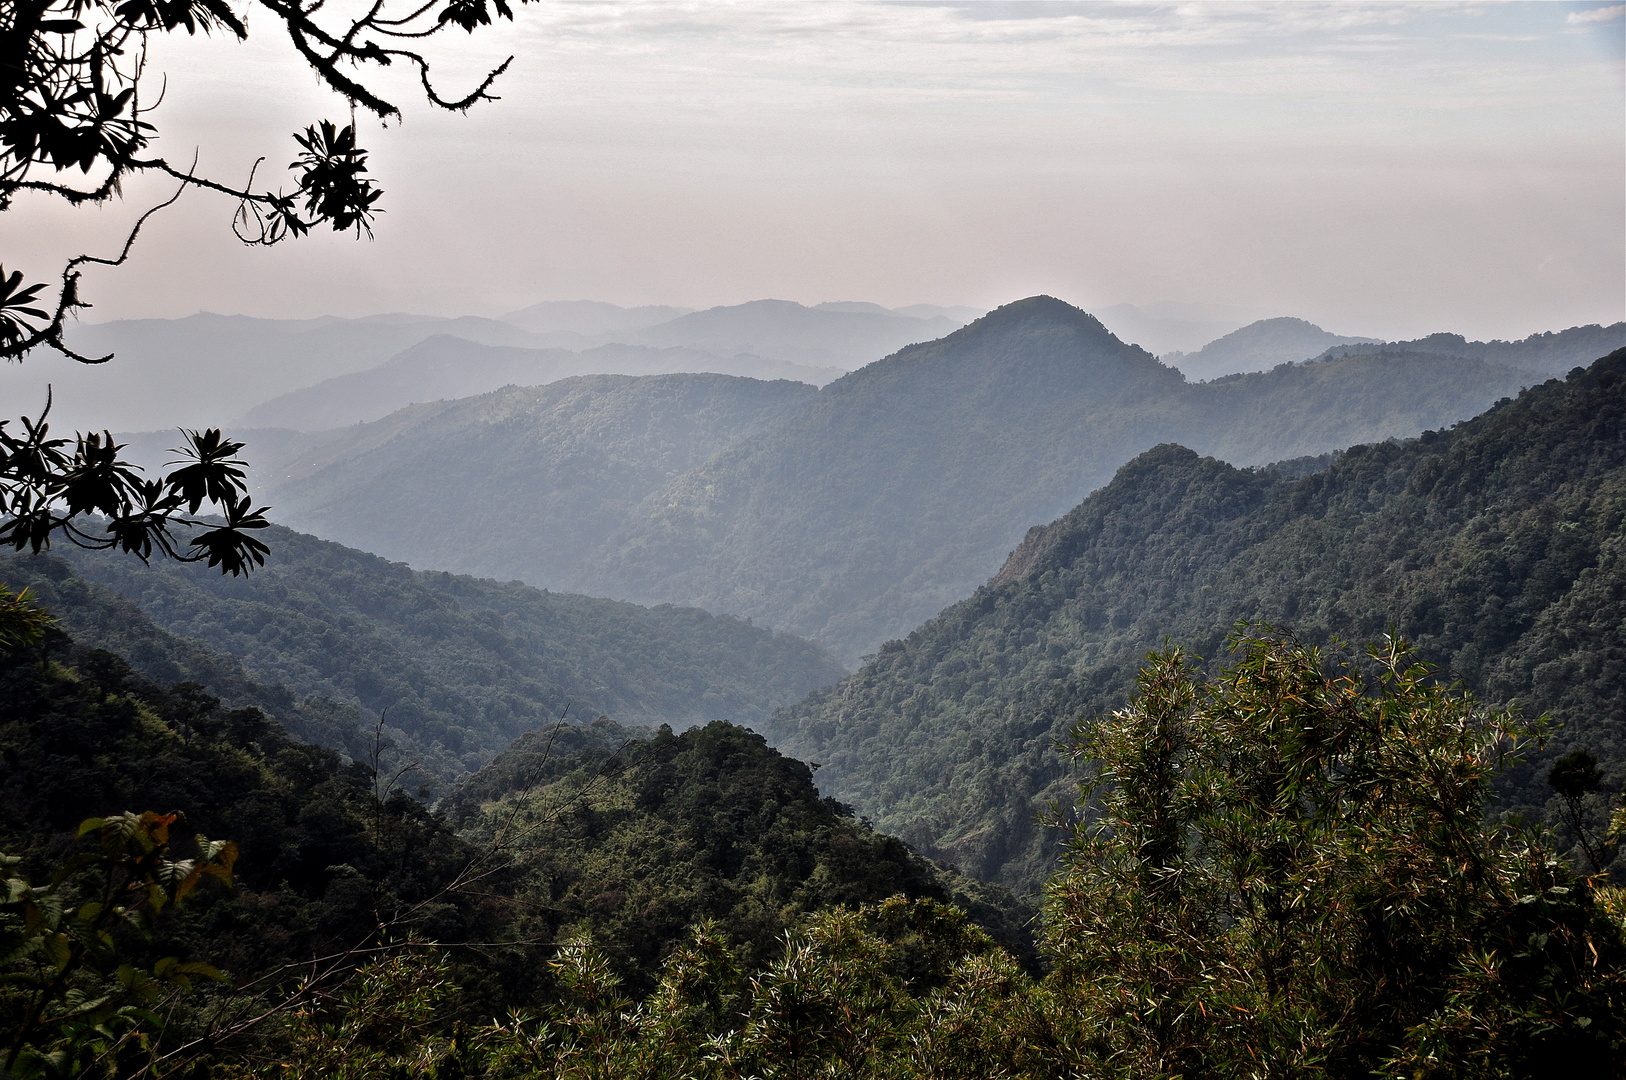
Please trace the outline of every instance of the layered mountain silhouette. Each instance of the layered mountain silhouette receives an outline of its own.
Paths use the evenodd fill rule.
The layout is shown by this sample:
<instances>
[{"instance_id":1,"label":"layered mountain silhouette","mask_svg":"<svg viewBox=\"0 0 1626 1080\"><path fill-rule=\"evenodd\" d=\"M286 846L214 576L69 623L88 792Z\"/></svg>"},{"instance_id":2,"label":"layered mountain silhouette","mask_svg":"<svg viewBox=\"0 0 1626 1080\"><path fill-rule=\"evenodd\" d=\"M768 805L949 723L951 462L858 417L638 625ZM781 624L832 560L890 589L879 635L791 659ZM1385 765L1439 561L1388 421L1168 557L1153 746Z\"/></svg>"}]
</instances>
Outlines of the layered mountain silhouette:
<instances>
[{"instance_id":1,"label":"layered mountain silhouette","mask_svg":"<svg viewBox=\"0 0 1626 1080\"><path fill-rule=\"evenodd\" d=\"M455 337L437 334L375 368L330 379L261 404L245 414L241 423L250 427L321 431L379 419L409 404L464 398L510 386L538 386L581 374L612 374L717 373L766 380L786 379L819 386L843 375L844 369L814 367L750 355L721 356L693 348L604 345L579 351L484 345Z\"/></svg>"},{"instance_id":2,"label":"layered mountain silhouette","mask_svg":"<svg viewBox=\"0 0 1626 1080\"><path fill-rule=\"evenodd\" d=\"M501 316L503 321L536 334L574 334L586 339L633 332L688 314L692 309L659 305L624 308L614 304L592 301L546 301Z\"/></svg>"},{"instance_id":3,"label":"layered mountain silhouette","mask_svg":"<svg viewBox=\"0 0 1626 1080\"><path fill-rule=\"evenodd\" d=\"M694 312L662 305L633 308L585 301L537 303L500 319L383 315L354 319L276 320L206 314L171 320L130 320L73 326L68 343L86 355L115 355L114 362L89 368L41 349L24 364L0 368L0 394L32 417L44 406L48 385L54 389L57 427L138 431L186 426L285 427L305 431L375 419L406 404L491 391L511 381L529 385L577 374L695 371L824 382L908 344L939 337L965 323L973 311L920 305L896 311L865 303L832 303L812 308L786 301L761 301ZM501 347L583 354L577 359L554 352L529 356L501 352ZM433 338L458 338L472 345L427 344ZM470 345L497 346L499 351L487 355ZM642 350L600 348L607 345L642 346Z\"/></svg>"},{"instance_id":4,"label":"layered mountain silhouette","mask_svg":"<svg viewBox=\"0 0 1626 1080\"><path fill-rule=\"evenodd\" d=\"M1206 305L1162 303L1144 306L1122 303L1092 310L1094 314L1122 340L1138 344L1162 358L1177 352L1195 352L1208 343L1240 327L1241 320L1228 318L1223 311Z\"/></svg>"},{"instance_id":5,"label":"layered mountain silhouette","mask_svg":"<svg viewBox=\"0 0 1626 1080\"><path fill-rule=\"evenodd\" d=\"M663 347L690 347L726 356L742 353L764 356L814 366L859 367L909 344L938 339L963 324L942 314L919 319L870 305L839 303L812 308L784 300L763 300L691 313L628 335L628 342Z\"/></svg>"},{"instance_id":6,"label":"layered mountain silhouette","mask_svg":"<svg viewBox=\"0 0 1626 1080\"><path fill-rule=\"evenodd\" d=\"M1500 805L1539 822L1550 796L1544 770L1557 755L1583 749L1596 754L1611 785L1626 774L1626 553L1619 527L1626 518L1626 349L1563 381L1551 380L1459 426L1410 440L1354 447L1332 461L1247 470L1168 443L1135 457L1108 484L1051 525L1032 529L998 574L971 596L897 641L844 681L775 716L765 731L787 753L821 762L820 786L927 853L1024 892L1037 888L1057 858L1056 837L1038 823L1051 799L1069 804L1074 786L1056 744L1078 719L1120 707L1148 651L1172 642L1217 665L1225 659L1225 636L1239 620L1266 621L1316 643L1373 641L1394 629L1420 647L1422 656L1491 701L1553 717L1547 741L1501 782Z\"/></svg>"},{"instance_id":7,"label":"layered mountain silhouette","mask_svg":"<svg viewBox=\"0 0 1626 1080\"><path fill-rule=\"evenodd\" d=\"M1376 339L1336 335L1302 319L1282 317L1257 321L1218 338L1194 353L1168 353L1163 356L1164 362L1179 368L1191 381L1204 381L1231 374L1264 371L1281 364L1311 359L1334 347L1377 343Z\"/></svg>"},{"instance_id":8,"label":"layered mountain silhouette","mask_svg":"<svg viewBox=\"0 0 1626 1080\"><path fill-rule=\"evenodd\" d=\"M1152 445L1176 439L1243 464L1264 463L1449 425L1516 391L1529 376L1474 360L1397 354L1297 365L1198 385L1113 335L1091 316L1052 297L1035 297L1009 305L940 340L909 347L823 387L764 392L743 412L717 404L718 425L692 441L668 433L697 430L683 412L708 395L749 397L723 377L686 375L573 384L553 407L514 390L457 406L419 406L326 440L264 492L282 520L422 567L447 568L649 603L682 603L746 617L823 642L849 663L964 596L995 571L1031 521L1052 519L1108 480L1119 465Z\"/></svg>"},{"instance_id":9,"label":"layered mountain silhouette","mask_svg":"<svg viewBox=\"0 0 1626 1080\"><path fill-rule=\"evenodd\" d=\"M181 319L126 320L73 326L66 335L69 345L87 356L115 355L110 363L87 366L38 349L25 363L0 369L0 392L11 411L35 415L51 386L57 428L136 431L182 426L219 426L272 397L334 377L371 368L427 338L445 334L488 345L536 345L533 334L501 321L471 317L451 319L406 315L384 315L358 319L275 320L204 313Z\"/></svg>"},{"instance_id":10,"label":"layered mountain silhouette","mask_svg":"<svg viewBox=\"0 0 1626 1080\"><path fill-rule=\"evenodd\" d=\"M1538 333L1518 341L1469 341L1459 334L1439 333L1411 341L1333 346L1322 355L1327 358L1386 351L1406 351L1469 358L1548 375L1563 375L1576 366L1586 366L1598 357L1626 346L1626 321L1605 326L1594 324L1570 328L1560 332Z\"/></svg>"}]
</instances>

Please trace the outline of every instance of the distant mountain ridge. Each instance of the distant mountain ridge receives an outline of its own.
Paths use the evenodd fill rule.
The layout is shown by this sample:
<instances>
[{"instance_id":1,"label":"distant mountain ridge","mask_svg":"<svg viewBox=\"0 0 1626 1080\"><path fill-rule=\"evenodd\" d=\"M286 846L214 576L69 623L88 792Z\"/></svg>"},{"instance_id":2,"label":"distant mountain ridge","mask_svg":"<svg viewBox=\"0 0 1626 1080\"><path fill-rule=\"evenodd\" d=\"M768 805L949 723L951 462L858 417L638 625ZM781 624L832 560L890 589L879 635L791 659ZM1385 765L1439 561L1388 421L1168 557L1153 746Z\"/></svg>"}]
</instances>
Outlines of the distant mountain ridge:
<instances>
[{"instance_id":1,"label":"distant mountain ridge","mask_svg":"<svg viewBox=\"0 0 1626 1080\"><path fill-rule=\"evenodd\" d=\"M1123 341L1138 344L1161 358L1177 352L1195 352L1208 343L1240 327L1241 320L1228 317L1224 311L1206 305L1162 303L1145 306L1122 303L1092 310L1094 314Z\"/></svg>"},{"instance_id":2,"label":"distant mountain ridge","mask_svg":"<svg viewBox=\"0 0 1626 1080\"><path fill-rule=\"evenodd\" d=\"M1410 341L1380 343L1368 346L1346 345L1331 347L1318 358L1325 359L1377 351L1406 351L1469 358L1550 375L1563 375L1576 366L1588 366L1594 359L1626 346L1626 321L1606 326L1596 324L1574 327L1558 332L1539 333L1518 341L1469 341L1459 334L1439 333Z\"/></svg>"},{"instance_id":3,"label":"distant mountain ridge","mask_svg":"<svg viewBox=\"0 0 1626 1080\"><path fill-rule=\"evenodd\" d=\"M920 318L899 315L886 309L868 310L869 305L837 304L808 308L794 302L768 299L690 313L628 335L631 343L662 347L683 346L726 355L741 353L766 356L813 366L837 366L849 369L865 365L906 345L939 338L963 325L943 315Z\"/></svg>"},{"instance_id":4,"label":"distant mountain ridge","mask_svg":"<svg viewBox=\"0 0 1626 1080\"><path fill-rule=\"evenodd\" d=\"M555 357L563 375L693 370L807 379L819 383L894 351L902 344L938 337L963 324L965 310L916 305L905 313L873 305L836 303L816 309L785 301L765 301L697 311L658 305L630 308L590 301L544 302L509 313L514 322L478 317L445 318L405 314L290 320L200 314L181 319L119 320L70 326L68 343L88 355L116 354L114 363L90 368L40 349L25 364L0 367L0 395L19 404L14 411L37 415L50 384L55 390L54 420L59 427L137 432L179 426L217 426L251 414L247 424L311 430L318 421L297 414L297 405L316 403L321 423L343 425L384 415L372 397L393 407L437 399L436 387L452 383L453 397L495 389L506 381L457 382L457 371L432 370L425 356L360 381L376 383L363 415L346 414L339 402L360 393L356 381L341 384L336 401L316 385L378 367L436 336L458 337L478 345L581 353L612 344L688 350L646 363L626 351L597 352L578 364ZM739 359L742 353L761 356L757 363ZM259 407L292 394L263 413Z\"/></svg>"},{"instance_id":5,"label":"distant mountain ridge","mask_svg":"<svg viewBox=\"0 0 1626 1080\"><path fill-rule=\"evenodd\" d=\"M994 571L1019 538L1019 521L1049 519L1110 478L1115 467L1150 445L1180 437L1251 464L1331 450L1365 439L1404 435L1466 417L1521 386L1518 374L1458 360L1364 361L1311 374L1284 369L1231 385L1193 386L1143 350L1123 344L1093 317L1054 298L1034 297L1005 306L941 340L905 349L825 387L813 405L771 429L738 443L649 503L567 582L575 589L652 601L677 601L740 614L825 642L848 662L953 602ZM1373 395L1394 377L1415 377L1419 392L1403 402ZM1266 422L1238 424L1237 417L1255 408Z\"/></svg>"},{"instance_id":6,"label":"distant mountain ridge","mask_svg":"<svg viewBox=\"0 0 1626 1080\"><path fill-rule=\"evenodd\" d=\"M1303 319L1280 317L1256 321L1210 342L1201 349L1191 354L1175 352L1162 355L1163 362L1179 368L1192 381L1209 380L1227 375L1268 370L1280 364L1311 359L1334 347L1376 343L1378 339L1335 335Z\"/></svg>"},{"instance_id":7,"label":"distant mountain ridge","mask_svg":"<svg viewBox=\"0 0 1626 1080\"><path fill-rule=\"evenodd\" d=\"M724 357L697 349L678 347L661 348L610 344L580 351L485 345L439 334L416 345L377 367L331 379L262 403L244 415L239 423L248 427L322 431L377 420L407 405L464 398L511 386L535 387L578 375L643 375L677 373L712 373L766 380L785 379L820 386L844 374L844 369L814 367L748 355Z\"/></svg>"},{"instance_id":8,"label":"distant mountain ridge","mask_svg":"<svg viewBox=\"0 0 1626 1080\"><path fill-rule=\"evenodd\" d=\"M517 327L491 319L389 315L355 319L277 320L203 313L178 320L130 320L70 326L67 343L88 355L116 354L111 363L89 367L38 349L25 363L0 367L0 395L13 404L10 411L34 415L50 384L54 395L53 419L60 429L135 431L181 426L219 426L274 396L335 376L365 370L436 334L449 334L491 346L534 345L534 336Z\"/></svg>"},{"instance_id":9,"label":"distant mountain ridge","mask_svg":"<svg viewBox=\"0 0 1626 1080\"><path fill-rule=\"evenodd\" d=\"M505 314L501 320L536 334L571 333L588 337L636 331L690 313L693 309L660 305L653 305L625 308L609 303L590 301L545 301Z\"/></svg>"},{"instance_id":10,"label":"distant mountain ridge","mask_svg":"<svg viewBox=\"0 0 1626 1080\"><path fill-rule=\"evenodd\" d=\"M381 422L351 428L279 463L280 478L258 489L277 508L277 518L334 540L434 569L486 573L555 586L601 546L635 509L677 477L704 464L725 448L794 414L818 398L814 386L787 380L771 382L706 373L651 376L588 375L407 410ZM535 556L521 568L502 555L518 539Z\"/></svg>"},{"instance_id":11,"label":"distant mountain ridge","mask_svg":"<svg viewBox=\"0 0 1626 1080\"><path fill-rule=\"evenodd\" d=\"M1070 304L1041 296L1007 306L946 338L910 347L815 391L806 385L763 396L721 376L602 377L545 392L512 389L484 399L414 406L380 421L306 440L265 433L277 479L256 488L281 521L422 567L449 569L641 602L690 604L742 616L824 642L848 664L972 591L1020 540L1023 523L1053 518L1110 478L1116 466L1160 441L1178 440L1241 463L1258 464L1449 425L1520 389L1529 376L1464 358L1395 354L1297 365L1195 385ZM673 411L694 410L710 425L700 442L657 433L699 430Z\"/></svg>"},{"instance_id":12,"label":"distant mountain ridge","mask_svg":"<svg viewBox=\"0 0 1626 1080\"><path fill-rule=\"evenodd\" d=\"M1111 482L1049 525L1035 526L983 588L898 640L890 641L856 674L776 715L765 730L784 752L821 762L820 786L928 854L1024 893L1038 887L1060 853L1038 819L1049 800L1070 798L1068 766L1053 748L1076 719L1120 706L1149 650L1170 642L1220 663L1224 637L1238 620L1265 620L1314 642L1375 640L1393 627L1490 702L1518 704L1528 717L1547 711L1562 724L1533 762L1504 778L1501 805L1540 821L1546 809L1545 763L1572 749L1589 749L1603 762L1609 791L1626 778L1626 545L1626 349L1565 380L1549 380L1467 422L1406 441L1361 446L1305 466L1245 470L1169 443L1150 449L1122 467Z\"/></svg>"}]
</instances>

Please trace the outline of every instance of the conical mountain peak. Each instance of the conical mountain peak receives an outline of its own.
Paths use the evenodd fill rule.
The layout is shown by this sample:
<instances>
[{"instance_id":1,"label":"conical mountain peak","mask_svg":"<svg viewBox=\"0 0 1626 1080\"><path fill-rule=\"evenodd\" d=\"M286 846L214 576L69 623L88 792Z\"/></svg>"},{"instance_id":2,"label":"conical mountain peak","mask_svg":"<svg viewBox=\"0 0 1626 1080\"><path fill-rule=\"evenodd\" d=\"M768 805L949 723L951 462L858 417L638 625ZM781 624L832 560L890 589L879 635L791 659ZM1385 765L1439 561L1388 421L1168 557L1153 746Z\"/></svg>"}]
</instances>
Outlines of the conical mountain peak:
<instances>
[{"instance_id":1,"label":"conical mountain peak","mask_svg":"<svg viewBox=\"0 0 1626 1080\"><path fill-rule=\"evenodd\" d=\"M1070 329L1086 337L1123 345L1098 319L1077 307L1054 297L1041 294L1015 301L995 309L952 336L975 332L980 335L1031 332L1039 330Z\"/></svg>"}]
</instances>

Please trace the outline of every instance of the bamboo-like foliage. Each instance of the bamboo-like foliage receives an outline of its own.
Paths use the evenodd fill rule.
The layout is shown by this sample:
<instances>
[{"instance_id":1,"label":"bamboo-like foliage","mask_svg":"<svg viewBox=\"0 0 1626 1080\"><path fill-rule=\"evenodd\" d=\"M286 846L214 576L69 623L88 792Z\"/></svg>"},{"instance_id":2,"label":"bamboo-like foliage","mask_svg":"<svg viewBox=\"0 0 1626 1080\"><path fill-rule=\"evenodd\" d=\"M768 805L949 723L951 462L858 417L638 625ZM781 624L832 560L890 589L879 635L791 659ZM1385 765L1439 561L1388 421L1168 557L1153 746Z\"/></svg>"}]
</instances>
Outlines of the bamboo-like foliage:
<instances>
[{"instance_id":1,"label":"bamboo-like foliage","mask_svg":"<svg viewBox=\"0 0 1626 1080\"><path fill-rule=\"evenodd\" d=\"M1059 968L1050 980L1109 1076L1217 1076L1521 1075L1534 1060L1606 1063L1620 1052L1626 999L1620 926L1599 913L1590 883L1573 879L1530 835L1482 821L1492 776L1540 727L1478 706L1465 694L1442 685L1396 640L1371 650L1366 663L1331 662L1315 649L1267 629L1234 640L1241 661L1209 681L1178 648L1152 656L1129 707L1080 727L1074 753L1090 765L1086 819L1048 896L1049 938Z\"/></svg>"}]
</instances>

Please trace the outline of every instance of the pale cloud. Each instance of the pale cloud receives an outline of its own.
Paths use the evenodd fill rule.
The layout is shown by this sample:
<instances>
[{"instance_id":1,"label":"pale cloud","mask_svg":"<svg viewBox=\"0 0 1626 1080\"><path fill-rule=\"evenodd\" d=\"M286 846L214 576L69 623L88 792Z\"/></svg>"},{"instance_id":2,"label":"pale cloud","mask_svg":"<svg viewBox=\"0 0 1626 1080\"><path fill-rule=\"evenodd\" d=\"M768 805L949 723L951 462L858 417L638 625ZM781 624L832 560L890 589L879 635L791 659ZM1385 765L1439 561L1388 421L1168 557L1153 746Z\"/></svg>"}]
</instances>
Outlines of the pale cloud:
<instances>
[{"instance_id":1,"label":"pale cloud","mask_svg":"<svg viewBox=\"0 0 1626 1080\"><path fill-rule=\"evenodd\" d=\"M1565 21L1571 25L1600 24L1621 20L1626 13L1626 4L1616 4L1568 13Z\"/></svg>"}]
</instances>

